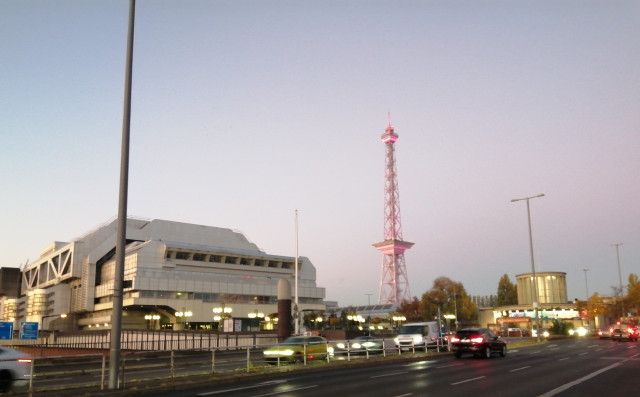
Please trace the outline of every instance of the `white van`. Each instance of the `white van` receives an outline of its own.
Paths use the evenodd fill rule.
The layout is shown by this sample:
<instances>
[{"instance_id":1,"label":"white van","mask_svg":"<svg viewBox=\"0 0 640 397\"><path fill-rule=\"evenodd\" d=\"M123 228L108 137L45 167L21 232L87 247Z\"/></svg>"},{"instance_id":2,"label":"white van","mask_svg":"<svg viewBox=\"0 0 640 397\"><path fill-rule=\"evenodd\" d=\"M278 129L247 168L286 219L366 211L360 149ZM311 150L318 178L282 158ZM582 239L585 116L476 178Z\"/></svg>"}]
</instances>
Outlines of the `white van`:
<instances>
[{"instance_id":1,"label":"white van","mask_svg":"<svg viewBox=\"0 0 640 397\"><path fill-rule=\"evenodd\" d=\"M444 341L439 330L439 326L437 321L433 321L431 322L420 322L403 324L400 328L398 334L394 340L396 348L403 350L424 349L425 351L429 348L447 348L448 346Z\"/></svg>"}]
</instances>

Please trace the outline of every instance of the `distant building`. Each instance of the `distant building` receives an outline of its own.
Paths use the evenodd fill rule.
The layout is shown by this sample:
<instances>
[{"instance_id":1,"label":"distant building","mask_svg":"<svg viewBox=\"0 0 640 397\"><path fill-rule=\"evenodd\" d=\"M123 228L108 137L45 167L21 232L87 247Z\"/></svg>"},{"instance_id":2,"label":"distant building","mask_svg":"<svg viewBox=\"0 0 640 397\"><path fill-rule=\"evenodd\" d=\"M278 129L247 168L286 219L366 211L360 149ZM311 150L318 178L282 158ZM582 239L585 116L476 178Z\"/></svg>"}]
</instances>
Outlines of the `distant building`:
<instances>
[{"instance_id":1,"label":"distant building","mask_svg":"<svg viewBox=\"0 0 640 397\"><path fill-rule=\"evenodd\" d=\"M161 220L145 220L129 218L127 220L122 329L222 329L238 331L253 331L272 328L272 314L277 312L277 283L281 278L294 279L295 257L266 254L239 232L228 229ZM110 328L111 324L117 230L116 219L71 242L54 242L42 252L39 259L24 268L22 274L22 296L18 299L0 298L3 321L39 321L43 329L85 330ZM300 309L324 311L325 289L316 285L316 269L308 258L300 256L298 290ZM14 307L12 314L7 311L7 307Z\"/></svg>"},{"instance_id":2,"label":"distant building","mask_svg":"<svg viewBox=\"0 0 640 397\"><path fill-rule=\"evenodd\" d=\"M18 268L4 267L0 269L0 297L16 298L20 296L21 276L21 270Z\"/></svg>"},{"instance_id":3,"label":"distant building","mask_svg":"<svg viewBox=\"0 0 640 397\"><path fill-rule=\"evenodd\" d=\"M539 296L535 297L533 273L516 274L518 305L484 308L479 311L479 322L481 326L486 326L497 329L518 328L530 331L535 323L535 311L533 305L534 297L538 303L538 316L542 327L550 327L554 320L570 320L579 319L581 315L576 309L575 303L567 301L566 272L536 272L536 277Z\"/></svg>"}]
</instances>

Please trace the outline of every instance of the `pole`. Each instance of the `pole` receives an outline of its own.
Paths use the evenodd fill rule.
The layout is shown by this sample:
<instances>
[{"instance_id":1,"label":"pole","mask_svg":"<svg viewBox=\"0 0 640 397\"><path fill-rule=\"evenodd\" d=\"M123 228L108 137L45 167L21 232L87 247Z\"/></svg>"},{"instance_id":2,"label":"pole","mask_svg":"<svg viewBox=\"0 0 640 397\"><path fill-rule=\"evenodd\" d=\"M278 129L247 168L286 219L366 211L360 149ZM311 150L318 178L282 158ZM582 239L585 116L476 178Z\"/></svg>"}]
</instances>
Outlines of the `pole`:
<instances>
[{"instance_id":1,"label":"pole","mask_svg":"<svg viewBox=\"0 0 640 397\"><path fill-rule=\"evenodd\" d=\"M300 313L299 306L298 283L299 273L298 269L299 265L298 240L298 211L296 208L295 213L295 270L294 293L295 291L294 304L295 302L294 309L295 313L294 318L294 335L300 335Z\"/></svg>"},{"instance_id":2,"label":"pole","mask_svg":"<svg viewBox=\"0 0 640 397\"><path fill-rule=\"evenodd\" d=\"M135 8L135 0L130 0L126 62L124 106L123 114L120 179L119 204L117 227L116 256L116 262L114 280L112 318L111 323L109 373L109 389L117 389L118 385L122 322L123 300L124 265L126 242L126 229L129 159L129 147L131 108L131 90L134 32Z\"/></svg>"},{"instance_id":3,"label":"pole","mask_svg":"<svg viewBox=\"0 0 640 397\"><path fill-rule=\"evenodd\" d=\"M538 298L539 300L538 286L535 268L534 255L532 235L531 218L530 213L530 207L529 203L530 199L536 198L545 196L541 194L539 195L533 196L520 199L513 199L510 201L514 202L524 200L526 201L527 212L528 226L531 264L533 281L532 302L536 324L536 336L537 342L540 342L540 322L538 308Z\"/></svg>"},{"instance_id":4,"label":"pole","mask_svg":"<svg viewBox=\"0 0 640 397\"><path fill-rule=\"evenodd\" d=\"M539 294L538 287L537 278L535 270L533 245L532 234L531 222L530 211L529 199L526 200L527 207L528 225L529 231L530 251L531 263L533 278L533 283L535 298L533 305L535 313L536 327L537 331L536 334L538 343L540 340L540 325L538 307Z\"/></svg>"},{"instance_id":5,"label":"pole","mask_svg":"<svg viewBox=\"0 0 640 397\"><path fill-rule=\"evenodd\" d=\"M623 245L623 243L612 244L612 246L615 246L616 250L617 263L619 279L620 296L621 308L622 312L621 315L623 317L625 316L625 312L623 298L624 293L623 291L623 287L621 273L620 261L619 252L619 246Z\"/></svg>"},{"instance_id":6,"label":"pole","mask_svg":"<svg viewBox=\"0 0 640 397\"><path fill-rule=\"evenodd\" d=\"M587 303L589 299L589 292L588 285L587 272L590 270L588 269L583 269L585 278L586 295L586 299Z\"/></svg>"}]
</instances>

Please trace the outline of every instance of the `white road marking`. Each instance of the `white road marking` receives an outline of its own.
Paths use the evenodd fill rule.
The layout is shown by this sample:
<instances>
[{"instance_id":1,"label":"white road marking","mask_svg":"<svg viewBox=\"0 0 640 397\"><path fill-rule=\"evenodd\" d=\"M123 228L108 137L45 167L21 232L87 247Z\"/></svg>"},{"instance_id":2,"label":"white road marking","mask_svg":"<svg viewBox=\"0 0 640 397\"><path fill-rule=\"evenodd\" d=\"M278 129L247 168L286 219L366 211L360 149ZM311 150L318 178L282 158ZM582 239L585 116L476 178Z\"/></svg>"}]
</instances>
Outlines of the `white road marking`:
<instances>
[{"instance_id":1,"label":"white road marking","mask_svg":"<svg viewBox=\"0 0 640 397\"><path fill-rule=\"evenodd\" d=\"M522 367L510 370L510 372L514 372L522 370L529 368L531 367L529 366L524 366L526 367Z\"/></svg>"},{"instance_id":2,"label":"white road marking","mask_svg":"<svg viewBox=\"0 0 640 397\"><path fill-rule=\"evenodd\" d=\"M260 387L264 387L265 385L285 383L288 381L286 380L279 380L277 381L272 381L262 382L258 384L250 386L242 387L238 388L226 389L218 391L208 392L198 394L198 395L203 396L209 395L222 394L231 392L235 391L246 390L252 389Z\"/></svg>"},{"instance_id":3,"label":"white road marking","mask_svg":"<svg viewBox=\"0 0 640 397\"><path fill-rule=\"evenodd\" d=\"M288 392L303 390L318 387L318 385L311 385L313 386L308 386L304 387L294 388L276 392L265 394L256 395L255 397L263 397L276 395L286 393L290 393Z\"/></svg>"},{"instance_id":4,"label":"white road marking","mask_svg":"<svg viewBox=\"0 0 640 397\"><path fill-rule=\"evenodd\" d=\"M451 383L452 386L473 381L478 380L486 377L484 376L479 376L481 377L472 378L465 380L453 383Z\"/></svg>"},{"instance_id":5,"label":"white road marking","mask_svg":"<svg viewBox=\"0 0 640 397\"><path fill-rule=\"evenodd\" d=\"M575 385L579 384L596 376L602 373L621 365L621 363L615 363L592 373L576 380L568 383L550 391L537 397L551 397L564 391Z\"/></svg>"},{"instance_id":6,"label":"white road marking","mask_svg":"<svg viewBox=\"0 0 640 397\"><path fill-rule=\"evenodd\" d=\"M409 373L405 371L406 372L400 372L392 373L381 375L374 376L370 377L372 379L379 378L383 377L392 376L403 374Z\"/></svg>"}]
</instances>

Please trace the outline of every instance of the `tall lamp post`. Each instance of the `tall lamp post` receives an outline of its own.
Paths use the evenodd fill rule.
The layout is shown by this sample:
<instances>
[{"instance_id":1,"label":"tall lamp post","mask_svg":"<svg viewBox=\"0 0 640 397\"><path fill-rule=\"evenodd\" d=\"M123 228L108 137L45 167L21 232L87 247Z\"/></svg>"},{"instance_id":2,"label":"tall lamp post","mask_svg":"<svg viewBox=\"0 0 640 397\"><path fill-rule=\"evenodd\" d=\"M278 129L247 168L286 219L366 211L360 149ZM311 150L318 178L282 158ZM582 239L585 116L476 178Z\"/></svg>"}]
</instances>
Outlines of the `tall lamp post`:
<instances>
[{"instance_id":1,"label":"tall lamp post","mask_svg":"<svg viewBox=\"0 0 640 397\"><path fill-rule=\"evenodd\" d=\"M618 269L619 281L620 294L620 298L622 313L622 317L626 316L625 315L624 311L625 313L623 298L623 289L620 264L619 250L619 246L623 245L623 243L618 243L614 244L610 244L616 248L617 265Z\"/></svg>"},{"instance_id":2,"label":"tall lamp post","mask_svg":"<svg viewBox=\"0 0 640 397\"><path fill-rule=\"evenodd\" d=\"M65 313L60 313L62 314L46 315L42 316L41 321L40 328L43 332L44 330L44 321L46 318L50 318L54 317L63 318L63 319L67 317L67 314Z\"/></svg>"},{"instance_id":3,"label":"tall lamp post","mask_svg":"<svg viewBox=\"0 0 640 397\"><path fill-rule=\"evenodd\" d=\"M538 301L539 297L537 279L535 270L534 255L532 236L531 222L530 211L530 207L529 203L530 199L538 198L544 196L544 194L539 194L539 195L528 197L516 199L512 199L511 202L526 201L528 224L530 251L531 264L533 280L532 302L536 324L536 334L537 342L540 342L540 322L538 310Z\"/></svg>"},{"instance_id":4,"label":"tall lamp post","mask_svg":"<svg viewBox=\"0 0 640 397\"><path fill-rule=\"evenodd\" d=\"M226 306L223 302L222 306L216 307L212 309L214 314L213 320L219 323L218 327L218 331L219 330L225 331L224 324L226 320L226 319L231 318L232 308Z\"/></svg>"},{"instance_id":5,"label":"tall lamp post","mask_svg":"<svg viewBox=\"0 0 640 397\"><path fill-rule=\"evenodd\" d=\"M586 302L590 301L589 300L589 291L588 286L587 271L588 273L589 269L583 269L584 274L585 278L586 296Z\"/></svg>"}]
</instances>

